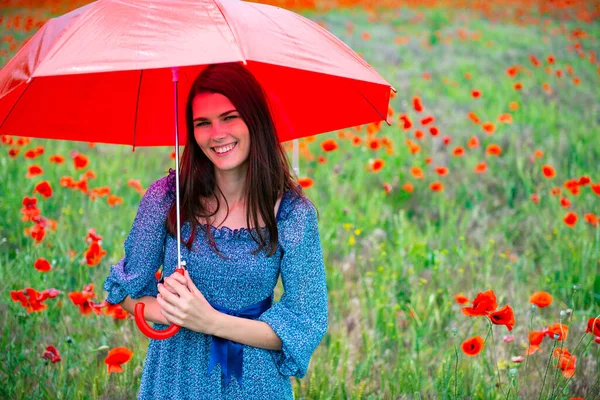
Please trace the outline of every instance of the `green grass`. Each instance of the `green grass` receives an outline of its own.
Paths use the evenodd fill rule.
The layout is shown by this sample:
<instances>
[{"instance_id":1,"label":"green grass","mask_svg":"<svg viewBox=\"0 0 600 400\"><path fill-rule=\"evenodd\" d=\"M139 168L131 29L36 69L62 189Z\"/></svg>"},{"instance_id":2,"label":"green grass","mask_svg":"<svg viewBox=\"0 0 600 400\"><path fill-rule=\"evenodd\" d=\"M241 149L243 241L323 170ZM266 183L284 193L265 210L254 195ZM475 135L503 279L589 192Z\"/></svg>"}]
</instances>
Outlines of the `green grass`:
<instances>
[{"instance_id":1,"label":"green grass","mask_svg":"<svg viewBox=\"0 0 600 400\"><path fill-rule=\"evenodd\" d=\"M545 33L536 25L497 24L464 11L423 10L424 18L418 25L410 22L416 10L382 11L376 24L368 22L366 13L346 9L327 13L305 13L309 18L326 22L327 28L361 54L399 91L390 104L395 112L393 125L378 132L394 142L395 155L354 146L329 132L310 145L313 154L327 157L326 164L300 159L301 175L313 178L316 185L306 190L320 211L319 225L327 271L330 306L329 332L313 356L307 377L292 380L297 399L500 398L538 398L552 344L545 338L542 352L530 356L529 365L511 363L510 358L524 353L532 310L527 300L533 292L543 290L555 296L551 306L534 312L532 326L535 331L559 321L560 310L572 309L566 346L572 353L585 330L585 322L600 313L600 230L583 221L583 213L600 214L600 198L586 185L578 196L566 195L580 218L573 229L562 222L566 211L549 189L586 174L600 184L598 135L600 122L599 67L567 50L568 37L548 33L561 23L552 20ZM131 148L33 139L15 161L7 156L8 146L1 147L0 161L0 270L4 287L0 301L0 398L136 398L148 340L138 331L133 320L115 321L106 316L82 316L66 295L94 282L99 303L106 296L101 287L110 267L123 256L123 243L132 223L141 196L126 184L129 178L139 179L146 188L174 164L167 149ZM453 295L459 292L470 297L494 288L500 307L508 303L515 311L514 343L502 343L507 328L495 325L483 351L475 357L466 357L459 347L468 336L487 336L485 319L464 317ZM577 372L563 393L557 390L567 382L551 362L545 383L545 399L556 388L555 399L594 396L600 374L600 347L587 335L577 349ZM20 204L40 179L24 179L28 165L39 162L54 189L53 198L37 201L44 216L58 220L57 232L49 232L38 248L22 232L30 223L21 222ZM61 175L79 176L68 157L72 149L86 153L97 176L89 187L110 186L112 193L123 197L123 204L111 209L103 198L95 201L59 186ZM63 291L59 298L47 300L48 310L29 314L10 298L9 292L27 287L41 290L52 287ZM441 136L419 141L399 127L397 116L407 112L417 127L422 116L434 115ZM92 226L103 237L104 259L94 268L80 264L87 232ZM107 374L104 362L108 349L123 346L135 351L121 374ZM528 55L535 54L542 63L552 53L565 73L562 79L531 66ZM569 30L581 26L592 38L580 40L584 50L597 49L600 25L562 22ZM453 41L446 45L433 33L437 29L445 37L454 37L458 28L480 33L480 40ZM463 145L475 134L482 141L480 149L467 149L464 157L452 157L450 151L456 145ZM467 118L469 110L498 127L490 137ZM47 365L40 356L49 343L59 348L63 361ZM38 256L53 261L53 270L42 274L32 267ZM365 171L369 158L384 158L386 165L378 174ZM46 147L42 158L27 161L21 154L37 145ZM513 80L504 71L517 63L532 72ZM321 153L319 142L334 137L340 146L334 153ZM494 142L504 149L500 157L486 157L485 147ZM421 116L412 110L411 98L420 95L426 110ZM558 173L552 181L542 177L541 165L552 164ZM421 144L421 152L412 156L404 143L406 137ZM58 166L47 162L49 154L62 154L68 162ZM415 180L410 174L411 165L424 168L425 180ZM489 163L486 174L475 174L472 169L479 160ZM569 63L582 83L575 86L564 68ZM499 113L512 113L513 124L497 124ZM444 182L444 192L431 192L428 185L435 180ZM439 178L432 169L436 166L448 166L450 174ZM409 44L395 45L394 36L411 36ZM413 194L401 190L405 181L415 184ZM530 157L537 148L545 155L531 163ZM540 85L547 81L554 91L548 96ZM450 147L441 146L440 137L451 136ZM484 93L476 100L470 93L475 87ZM513 100L521 107L513 113L507 106ZM523 82L523 92L512 89L516 80ZM532 192L540 195L539 205L529 200ZM391 183L393 190L386 195L381 184ZM346 22L354 23L353 34L346 33ZM69 248L79 253L73 260L67 256ZM372 36L368 42L360 37L367 30ZM431 73L431 80L422 79L423 72ZM496 388L499 373L502 385Z\"/></svg>"}]
</instances>

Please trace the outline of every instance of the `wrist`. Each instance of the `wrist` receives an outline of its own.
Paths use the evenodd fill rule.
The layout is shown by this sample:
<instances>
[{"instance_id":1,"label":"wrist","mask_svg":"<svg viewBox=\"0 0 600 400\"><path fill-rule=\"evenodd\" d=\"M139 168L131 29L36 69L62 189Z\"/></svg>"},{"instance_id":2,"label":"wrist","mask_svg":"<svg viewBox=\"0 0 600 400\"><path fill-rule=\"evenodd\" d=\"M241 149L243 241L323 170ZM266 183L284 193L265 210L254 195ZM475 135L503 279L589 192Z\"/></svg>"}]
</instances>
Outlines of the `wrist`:
<instances>
[{"instance_id":1,"label":"wrist","mask_svg":"<svg viewBox=\"0 0 600 400\"><path fill-rule=\"evenodd\" d=\"M215 310L215 312L209 334L213 336L218 336L219 338L226 322L226 318L228 315Z\"/></svg>"}]
</instances>

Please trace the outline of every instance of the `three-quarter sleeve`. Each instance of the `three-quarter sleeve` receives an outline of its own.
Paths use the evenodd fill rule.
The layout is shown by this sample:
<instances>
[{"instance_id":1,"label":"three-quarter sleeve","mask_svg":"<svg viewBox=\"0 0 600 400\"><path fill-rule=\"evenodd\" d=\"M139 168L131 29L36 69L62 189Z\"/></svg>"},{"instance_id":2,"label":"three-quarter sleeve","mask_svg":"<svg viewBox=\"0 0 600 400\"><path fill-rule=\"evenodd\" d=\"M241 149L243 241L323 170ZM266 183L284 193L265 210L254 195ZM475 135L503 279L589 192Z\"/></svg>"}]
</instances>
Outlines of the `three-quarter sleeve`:
<instances>
[{"instance_id":1,"label":"three-quarter sleeve","mask_svg":"<svg viewBox=\"0 0 600 400\"><path fill-rule=\"evenodd\" d=\"M164 257L164 244L167 232L164 224L171 204L171 200L167 188L167 176L152 183L141 199L131 230L124 243L125 255L121 260L110 268L110 273L104 283L103 287L108 293L106 301L112 304L117 304L123 301L128 294L132 299L148 296L158 296L157 280L155 274L162 264Z\"/></svg>"},{"instance_id":2,"label":"three-quarter sleeve","mask_svg":"<svg viewBox=\"0 0 600 400\"><path fill-rule=\"evenodd\" d=\"M282 342L282 350L269 350L280 373L286 376L304 377L308 369L311 356L327 332L328 324L328 298L325 272L316 211L312 204L299 201L290 214L279 234L283 253L280 266L280 270L284 291L279 301L275 303L256 320L268 323Z\"/></svg>"}]
</instances>

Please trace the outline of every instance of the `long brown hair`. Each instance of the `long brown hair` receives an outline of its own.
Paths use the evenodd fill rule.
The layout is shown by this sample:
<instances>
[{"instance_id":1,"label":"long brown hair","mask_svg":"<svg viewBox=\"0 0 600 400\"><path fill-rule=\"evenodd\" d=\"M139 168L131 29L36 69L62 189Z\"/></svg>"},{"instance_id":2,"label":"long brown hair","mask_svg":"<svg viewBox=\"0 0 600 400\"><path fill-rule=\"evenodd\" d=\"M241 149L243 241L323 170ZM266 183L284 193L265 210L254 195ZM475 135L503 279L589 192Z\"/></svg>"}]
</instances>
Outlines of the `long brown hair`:
<instances>
[{"instance_id":1,"label":"long brown hair","mask_svg":"<svg viewBox=\"0 0 600 400\"><path fill-rule=\"evenodd\" d=\"M246 222L253 239L259 246L252 254L257 254L268 245L261 229L256 229L258 239L253 233L250 227L259 228L258 211L265 222L269 235L270 257L276 252L278 241L277 222L273 211L279 195L290 188L293 195L309 201L298 187L290 172L288 157L277 136L275 126L267 101L267 97L262 87L250 71L238 63L211 64L199 74L194 81L188 95L186 109L187 141L180 160L180 210L181 224L190 221L193 230L188 241L184 243L190 252L199 224L197 217L207 221L205 231L211 247L220 257L225 258L217 247L211 232L211 222L208 217L214 216L221 207L216 190L225 198L220 188L216 185L214 165L198 146L194 134L192 102L198 93L219 93L227 97L237 110L249 129L250 143L247 175L244 190L246 202ZM165 223L168 233L176 238L176 205L173 201ZM207 199L211 197L216 199L217 208L211 214L201 199ZM230 209L227 204L227 216Z\"/></svg>"}]
</instances>

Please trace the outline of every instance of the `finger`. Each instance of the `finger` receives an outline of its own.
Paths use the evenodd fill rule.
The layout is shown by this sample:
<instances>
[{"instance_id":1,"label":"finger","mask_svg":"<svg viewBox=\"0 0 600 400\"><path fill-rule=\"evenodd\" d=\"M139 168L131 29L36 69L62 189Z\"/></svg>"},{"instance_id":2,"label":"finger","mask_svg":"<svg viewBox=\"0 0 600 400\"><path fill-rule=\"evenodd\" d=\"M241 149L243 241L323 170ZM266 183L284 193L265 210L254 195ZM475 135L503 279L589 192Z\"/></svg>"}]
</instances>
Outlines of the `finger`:
<instances>
[{"instance_id":1,"label":"finger","mask_svg":"<svg viewBox=\"0 0 600 400\"><path fill-rule=\"evenodd\" d=\"M189 288L188 290L187 285L183 284L176 280L169 277L168 283L171 287L175 289L178 295L183 298L187 297L190 293Z\"/></svg>"},{"instance_id":2,"label":"finger","mask_svg":"<svg viewBox=\"0 0 600 400\"><path fill-rule=\"evenodd\" d=\"M173 287L168 284L168 281L164 281L163 285L162 283L163 288L167 289L168 290L172 293L178 296L177 292Z\"/></svg>"},{"instance_id":3,"label":"finger","mask_svg":"<svg viewBox=\"0 0 600 400\"><path fill-rule=\"evenodd\" d=\"M180 320L173 314L164 309L161 308L161 313L165 318L168 323L171 324L181 325Z\"/></svg>"},{"instance_id":4,"label":"finger","mask_svg":"<svg viewBox=\"0 0 600 400\"><path fill-rule=\"evenodd\" d=\"M187 270L184 270L184 277L186 278L187 282L187 286L189 291L196 294L200 293L199 291L193 282L193 281L189 275Z\"/></svg>"},{"instance_id":5,"label":"finger","mask_svg":"<svg viewBox=\"0 0 600 400\"><path fill-rule=\"evenodd\" d=\"M170 292L167 288L165 288L163 284L159 284L158 286L158 290L162 297L166 302L175 306L177 306L180 298L178 294Z\"/></svg>"},{"instance_id":6,"label":"finger","mask_svg":"<svg viewBox=\"0 0 600 400\"><path fill-rule=\"evenodd\" d=\"M181 283L185 285L186 281L186 277L185 276L180 274L180 273L177 272L172 274L168 277L174 279Z\"/></svg>"},{"instance_id":7,"label":"finger","mask_svg":"<svg viewBox=\"0 0 600 400\"><path fill-rule=\"evenodd\" d=\"M166 313L170 316L171 319L179 317L179 313L178 309L164 300L160 294L157 297L157 303L158 303L163 314Z\"/></svg>"}]
</instances>

